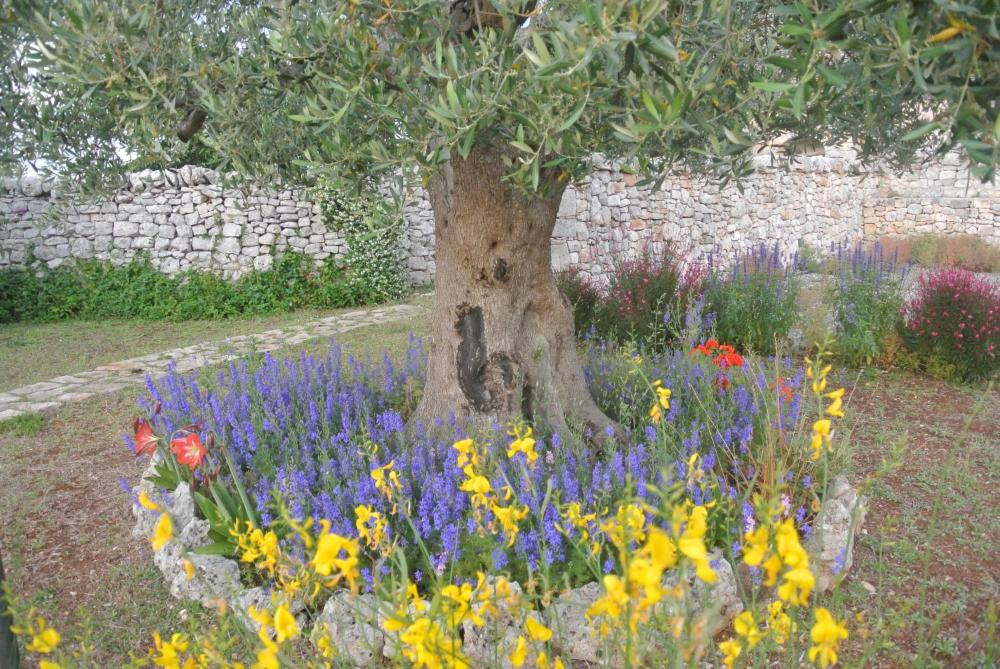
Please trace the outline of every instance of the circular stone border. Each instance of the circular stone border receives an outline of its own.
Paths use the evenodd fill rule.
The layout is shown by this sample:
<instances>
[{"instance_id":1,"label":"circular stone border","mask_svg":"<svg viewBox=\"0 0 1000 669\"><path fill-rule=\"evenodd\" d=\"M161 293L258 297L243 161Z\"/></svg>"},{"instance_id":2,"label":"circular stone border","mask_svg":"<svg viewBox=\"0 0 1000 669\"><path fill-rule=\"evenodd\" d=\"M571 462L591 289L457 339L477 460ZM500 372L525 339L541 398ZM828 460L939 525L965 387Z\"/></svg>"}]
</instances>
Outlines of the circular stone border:
<instances>
[{"instance_id":1,"label":"circular stone border","mask_svg":"<svg viewBox=\"0 0 1000 669\"><path fill-rule=\"evenodd\" d=\"M150 461L133 493L132 511L136 521L132 536L144 539L151 537L161 512L169 513L175 526L172 539L153 555L173 598L191 599L213 608L224 602L254 631L258 625L245 613L251 604L261 609L271 603L267 588L246 586L240 580L239 561L228 557L193 553L195 549L208 544L209 523L196 517L196 507L188 484L182 482L173 493L162 492L149 480L162 458L158 452ZM812 556L817 592L827 591L842 580L853 564L854 538L865 520L866 502L842 475L834 478L805 547ZM354 595L340 591L332 593L306 636L316 642L324 627L332 642L355 667L370 667L379 655L392 659L394 648L378 622L384 618L377 599L370 593ZM584 612L604 593L601 584L594 581L556 596L544 612L538 613L553 630L553 646L560 655L575 662L594 663L604 660L607 650L593 632ZM696 614L710 593L717 597L718 609L713 634L729 624L743 609L734 568L716 549L711 555L711 563L720 579L711 587L692 579L692 591ZM472 661L486 665L510 653L496 651L514 648L522 618L505 611L480 630L465 629L465 652ZM142 491L161 506L161 511L151 511L140 505L135 497ZM296 616L305 608L302 601L287 604Z\"/></svg>"}]
</instances>

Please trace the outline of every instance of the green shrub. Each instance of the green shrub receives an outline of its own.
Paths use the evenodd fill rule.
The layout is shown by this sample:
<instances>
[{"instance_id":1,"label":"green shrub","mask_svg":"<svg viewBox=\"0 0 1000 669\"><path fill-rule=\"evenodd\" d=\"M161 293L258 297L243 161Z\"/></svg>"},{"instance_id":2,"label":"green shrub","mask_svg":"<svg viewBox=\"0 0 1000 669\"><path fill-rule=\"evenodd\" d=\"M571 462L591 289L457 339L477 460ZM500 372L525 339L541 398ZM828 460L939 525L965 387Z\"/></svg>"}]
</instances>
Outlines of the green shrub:
<instances>
[{"instance_id":1,"label":"green shrub","mask_svg":"<svg viewBox=\"0 0 1000 669\"><path fill-rule=\"evenodd\" d=\"M336 257L330 256L323 262L318 271L318 283L313 293L311 306L319 308L332 308L365 303L360 298L348 278L348 274L343 264Z\"/></svg>"},{"instance_id":2,"label":"green shrub","mask_svg":"<svg viewBox=\"0 0 1000 669\"><path fill-rule=\"evenodd\" d=\"M713 315L716 339L729 343L741 350L767 354L775 354L778 341L786 337L797 318L798 283L790 275L781 261L776 248L772 253L763 245L756 250L745 255L726 273L715 272L709 278L705 291L705 311Z\"/></svg>"},{"instance_id":3,"label":"green shrub","mask_svg":"<svg viewBox=\"0 0 1000 669\"><path fill-rule=\"evenodd\" d=\"M0 434L12 434L16 437L34 437L41 431L45 424L45 418L42 414L36 413L26 413L0 421Z\"/></svg>"},{"instance_id":4,"label":"green shrub","mask_svg":"<svg viewBox=\"0 0 1000 669\"><path fill-rule=\"evenodd\" d=\"M154 268L148 257L144 256L137 260L117 267L107 262L87 261L65 267L70 272L76 270L80 279L79 289L84 293L81 310L75 315L89 319L114 318L148 320L159 320L171 318L175 313L178 279L162 274ZM56 295L69 299L68 292L60 291Z\"/></svg>"},{"instance_id":5,"label":"green shrub","mask_svg":"<svg viewBox=\"0 0 1000 669\"><path fill-rule=\"evenodd\" d=\"M289 252L278 257L270 269L247 274L235 282L229 282L212 273L192 270L173 277L162 274L144 257L122 266L92 260L69 263L52 270L8 269L0 271L0 322L33 321L54 321L68 319L206 320L284 312L303 307L338 308L385 300L385 293L398 294L369 284L361 288L334 258L328 258L319 269L305 255Z\"/></svg>"},{"instance_id":6,"label":"green shrub","mask_svg":"<svg viewBox=\"0 0 1000 669\"><path fill-rule=\"evenodd\" d=\"M363 303L377 303L401 297L407 291L407 280L400 256L403 230L401 211L378 193L353 194L327 185L319 189L321 211L326 225L343 233L347 247L345 261L348 272L348 281L355 299Z\"/></svg>"},{"instance_id":7,"label":"green shrub","mask_svg":"<svg viewBox=\"0 0 1000 669\"><path fill-rule=\"evenodd\" d=\"M40 313L38 296L41 292L41 282L32 271L25 269L5 269L0 272L0 323L6 323L27 320L40 320Z\"/></svg>"},{"instance_id":8,"label":"green shrub","mask_svg":"<svg viewBox=\"0 0 1000 669\"><path fill-rule=\"evenodd\" d=\"M235 317L243 313L240 291L231 283L214 274L206 272L188 271L181 275L176 293L177 300L173 317L177 320L194 320L217 319Z\"/></svg>"},{"instance_id":9,"label":"green shrub","mask_svg":"<svg viewBox=\"0 0 1000 669\"><path fill-rule=\"evenodd\" d=\"M289 252L279 256L268 270L250 273L241 278L237 285L243 314L253 315L290 311L309 304L314 286L310 276L314 271L312 263L308 258L301 254Z\"/></svg>"}]
</instances>

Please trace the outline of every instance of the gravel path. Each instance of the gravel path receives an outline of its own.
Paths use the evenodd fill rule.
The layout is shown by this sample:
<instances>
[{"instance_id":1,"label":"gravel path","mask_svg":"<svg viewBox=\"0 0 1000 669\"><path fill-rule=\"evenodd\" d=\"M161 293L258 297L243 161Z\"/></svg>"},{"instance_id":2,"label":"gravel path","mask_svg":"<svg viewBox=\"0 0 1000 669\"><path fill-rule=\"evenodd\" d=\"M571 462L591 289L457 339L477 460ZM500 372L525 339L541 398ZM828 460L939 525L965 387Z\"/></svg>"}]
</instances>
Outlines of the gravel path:
<instances>
[{"instance_id":1,"label":"gravel path","mask_svg":"<svg viewBox=\"0 0 1000 669\"><path fill-rule=\"evenodd\" d=\"M178 371L184 372L242 357L252 352L264 352L322 337L327 337L359 328L408 318L426 311L423 307L406 304L353 311L319 319L303 325L280 329L274 329L251 335L242 335L152 354L104 365L90 371L58 377L0 393L0 420L6 420L23 414L57 407L65 403L83 400L99 394L115 392L129 386L143 383L146 374L159 375L166 373L168 365L174 360Z\"/></svg>"}]
</instances>

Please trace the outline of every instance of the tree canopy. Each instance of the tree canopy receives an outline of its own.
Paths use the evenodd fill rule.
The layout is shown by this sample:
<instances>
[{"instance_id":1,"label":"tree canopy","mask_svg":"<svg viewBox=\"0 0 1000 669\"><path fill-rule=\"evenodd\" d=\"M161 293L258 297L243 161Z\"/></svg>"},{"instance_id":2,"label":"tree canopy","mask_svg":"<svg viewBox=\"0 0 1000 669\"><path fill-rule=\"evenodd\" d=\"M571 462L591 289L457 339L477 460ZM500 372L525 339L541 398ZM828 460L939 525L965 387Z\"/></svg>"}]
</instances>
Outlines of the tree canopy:
<instances>
[{"instance_id":1,"label":"tree canopy","mask_svg":"<svg viewBox=\"0 0 1000 669\"><path fill-rule=\"evenodd\" d=\"M675 165L735 178L750 172L754 147L784 136L828 145L850 141L865 160L903 166L916 153L961 148L980 179L994 178L1000 139L1000 41L997 2L851 0L799 2L626 0L358 0L338 1L148 0L37 2L6 0L1 30L5 60L0 104L6 123L0 129L0 160L10 167L30 156L55 167L104 175L121 167L123 147L147 160L173 162L195 131L223 168L261 176L374 175L417 163L425 175L453 156L467 157L478 143L504 147L509 160L508 179L528 191L545 189L547 169L567 181L585 176L595 152L657 180Z\"/></svg>"}]
</instances>

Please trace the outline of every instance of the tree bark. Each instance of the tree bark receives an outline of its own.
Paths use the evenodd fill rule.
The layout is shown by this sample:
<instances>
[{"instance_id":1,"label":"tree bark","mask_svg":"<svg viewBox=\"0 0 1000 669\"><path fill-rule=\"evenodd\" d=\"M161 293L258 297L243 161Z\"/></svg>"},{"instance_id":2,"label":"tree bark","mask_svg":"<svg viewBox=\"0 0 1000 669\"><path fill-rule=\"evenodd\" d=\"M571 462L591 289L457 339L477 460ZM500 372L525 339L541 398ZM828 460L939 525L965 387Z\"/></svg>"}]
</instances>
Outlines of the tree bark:
<instances>
[{"instance_id":1,"label":"tree bark","mask_svg":"<svg viewBox=\"0 0 1000 669\"><path fill-rule=\"evenodd\" d=\"M519 418L563 432L570 426L601 439L607 426L613 424L597 407L586 386L575 343L572 310L557 288L551 265L551 237L565 186L554 173L543 172L544 195L522 193L502 180L508 164L503 153L493 147L476 147L467 159L454 158L431 178L428 188L435 219L436 271L427 380L416 418L426 421L450 415L486 417L502 421Z\"/></svg>"}]
</instances>

